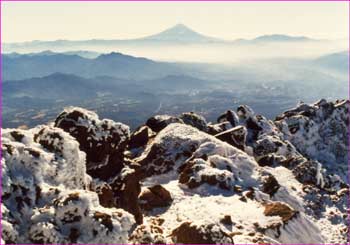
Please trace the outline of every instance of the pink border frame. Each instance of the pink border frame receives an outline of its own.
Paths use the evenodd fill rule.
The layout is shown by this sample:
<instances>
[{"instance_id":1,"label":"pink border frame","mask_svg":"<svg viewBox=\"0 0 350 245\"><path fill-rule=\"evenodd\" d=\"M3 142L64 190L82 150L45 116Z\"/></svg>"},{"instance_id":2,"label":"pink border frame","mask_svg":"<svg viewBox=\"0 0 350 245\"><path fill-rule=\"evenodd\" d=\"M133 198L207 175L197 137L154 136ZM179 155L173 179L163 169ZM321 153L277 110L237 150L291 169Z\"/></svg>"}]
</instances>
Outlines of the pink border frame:
<instances>
[{"instance_id":1,"label":"pink border frame","mask_svg":"<svg viewBox=\"0 0 350 245\"><path fill-rule=\"evenodd\" d=\"M0 137L2 134L2 24L2 2L93 2L155 2L348 2L348 14L349 28L348 37L350 38L350 0L0 0L0 114ZM349 70L348 79L348 99L350 99L350 39L348 48L349 55L348 66ZM350 143L348 149L348 184L350 184ZM348 229L349 227L348 236L350 241L350 200L349 198L348 203L349 212L348 210ZM0 239L2 236L2 226L1 222L2 218L2 214L0 211ZM2 173L0 176L0 194L2 193ZM320 245L318 244L283 244L286 245ZM350 129L349 127L348 136L349 143L350 141ZM90 244L93 245L114 245L112 244ZM0 158L3 152L0 149ZM254 244L240 244L243 245L256 245ZM0 196L0 204L2 200L2 195ZM0 162L0 170L2 167L1 160ZM322 244L325 245L334 245L332 244ZM54 245L61 245L59 244L51 244ZM0 144L2 139L0 138ZM28 245L27 243L22 245ZM1 212L1 205L0 210Z\"/></svg>"}]
</instances>

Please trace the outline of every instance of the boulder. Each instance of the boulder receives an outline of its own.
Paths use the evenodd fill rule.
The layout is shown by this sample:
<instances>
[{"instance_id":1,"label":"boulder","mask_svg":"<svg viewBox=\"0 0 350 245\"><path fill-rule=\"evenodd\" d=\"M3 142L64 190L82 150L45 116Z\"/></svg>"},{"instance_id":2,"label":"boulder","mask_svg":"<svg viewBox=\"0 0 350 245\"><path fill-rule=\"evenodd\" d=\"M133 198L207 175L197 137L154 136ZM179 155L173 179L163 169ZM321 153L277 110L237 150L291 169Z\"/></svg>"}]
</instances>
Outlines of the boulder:
<instances>
[{"instance_id":1,"label":"boulder","mask_svg":"<svg viewBox=\"0 0 350 245\"><path fill-rule=\"evenodd\" d=\"M296 211L291 207L288 204L280 202L274 202L266 204L265 203L264 208L265 208L264 213L265 216L277 216L281 217L282 221L285 223L296 216L298 212Z\"/></svg>"},{"instance_id":2,"label":"boulder","mask_svg":"<svg viewBox=\"0 0 350 245\"><path fill-rule=\"evenodd\" d=\"M184 122L180 119L176 117L167 115L157 115L152 117L147 120L146 125L147 126L155 132L159 132L167 126L172 123L182 123Z\"/></svg>"},{"instance_id":3,"label":"boulder","mask_svg":"<svg viewBox=\"0 0 350 245\"><path fill-rule=\"evenodd\" d=\"M218 225L214 224L207 224L197 225L190 222L185 222L171 232L171 237L174 243L194 244L234 244L232 237L224 231Z\"/></svg>"},{"instance_id":4,"label":"boulder","mask_svg":"<svg viewBox=\"0 0 350 245\"><path fill-rule=\"evenodd\" d=\"M141 127L137 129L131 134L130 139L128 144L129 148L129 149L141 147L145 146L147 143L152 134L152 130L147 126L141 126Z\"/></svg>"},{"instance_id":5,"label":"boulder","mask_svg":"<svg viewBox=\"0 0 350 245\"><path fill-rule=\"evenodd\" d=\"M140 195L139 196L139 202L142 209L148 210L148 211L153 209L154 208L165 207L169 206L172 202L173 200L171 196L170 192L160 185L154 185L156 186L149 187L142 191Z\"/></svg>"},{"instance_id":6,"label":"boulder","mask_svg":"<svg viewBox=\"0 0 350 245\"><path fill-rule=\"evenodd\" d=\"M103 185L97 187L94 191L98 194L99 200L101 205L105 207L114 207L116 206L114 197L114 193L112 188L109 184L105 183L101 184Z\"/></svg>"},{"instance_id":7,"label":"boulder","mask_svg":"<svg viewBox=\"0 0 350 245\"><path fill-rule=\"evenodd\" d=\"M117 123L111 120L106 119L100 120L95 113L78 107L69 107L64 110L57 118L55 121L55 126L64 130L74 137L80 143L80 149L86 153L87 167L87 173L93 177L103 180L107 180L111 177L116 176L124 166L124 153L129 137L129 127L121 123Z\"/></svg>"},{"instance_id":8,"label":"boulder","mask_svg":"<svg viewBox=\"0 0 350 245\"><path fill-rule=\"evenodd\" d=\"M121 173L114 178L110 183L110 185L113 191L116 207L121 208L125 210L134 215L136 223L140 225L143 221L143 217L142 214L141 209L138 202L138 197L141 191L140 181L141 177L140 173L137 170L126 167L122 169Z\"/></svg>"},{"instance_id":9,"label":"boulder","mask_svg":"<svg viewBox=\"0 0 350 245\"><path fill-rule=\"evenodd\" d=\"M223 141L228 143L233 146L238 148L239 149L244 151L245 147L245 143L247 134L247 130L246 129L244 126L238 126L220 133L215 135L215 137Z\"/></svg>"},{"instance_id":10,"label":"boulder","mask_svg":"<svg viewBox=\"0 0 350 245\"><path fill-rule=\"evenodd\" d=\"M52 244L91 243L126 243L128 234L135 222L133 216L123 210L114 208L106 209L101 206L97 194L87 189L91 183L91 177L86 174L86 154L79 149L79 143L70 135L61 129L48 126L39 126L30 130L22 130L15 133L11 130L2 130L2 176L3 180L2 199L2 238L6 243L19 244L37 243Z\"/></svg>"},{"instance_id":11,"label":"boulder","mask_svg":"<svg viewBox=\"0 0 350 245\"><path fill-rule=\"evenodd\" d=\"M129 238L129 244L167 244L167 241L162 227L154 224L144 224L137 226L135 230L132 233Z\"/></svg>"},{"instance_id":12,"label":"boulder","mask_svg":"<svg viewBox=\"0 0 350 245\"><path fill-rule=\"evenodd\" d=\"M165 153L168 150L162 144L152 143L152 144L148 146L141 156L135 159L140 166L140 172L143 176L143 178L168 172L173 169L173 168L175 164L175 159L166 156Z\"/></svg>"},{"instance_id":13,"label":"boulder","mask_svg":"<svg viewBox=\"0 0 350 245\"><path fill-rule=\"evenodd\" d=\"M227 112L219 116L217 120L218 123L221 123L226 121L230 123L232 127L234 127L238 126L239 122L239 119L237 115L234 111L230 110L227 111Z\"/></svg>"},{"instance_id":14,"label":"boulder","mask_svg":"<svg viewBox=\"0 0 350 245\"><path fill-rule=\"evenodd\" d=\"M220 188L224 190L231 190L234 182L234 174L229 170L230 168L228 164L227 169L220 169L216 168L214 164L209 161L204 159L197 158L187 162L182 168L179 178L179 183L187 185L191 189L196 188L204 184L208 184Z\"/></svg>"},{"instance_id":15,"label":"boulder","mask_svg":"<svg viewBox=\"0 0 350 245\"><path fill-rule=\"evenodd\" d=\"M157 217L153 217L151 218L150 218L149 222L144 224L138 225L134 231L132 233L129 238L129 243L134 244L168 244L165 234L164 230L162 226L165 220L161 218Z\"/></svg>"},{"instance_id":16,"label":"boulder","mask_svg":"<svg viewBox=\"0 0 350 245\"><path fill-rule=\"evenodd\" d=\"M220 218L220 222L225 225L233 225L233 223L230 215L225 215L221 220Z\"/></svg>"},{"instance_id":17,"label":"boulder","mask_svg":"<svg viewBox=\"0 0 350 245\"><path fill-rule=\"evenodd\" d=\"M270 195L270 197L274 197L272 196L279 190L280 186L278 182L275 177L271 174L266 174L268 175L263 176L261 182L262 182L262 186L261 191Z\"/></svg>"},{"instance_id":18,"label":"boulder","mask_svg":"<svg viewBox=\"0 0 350 245\"><path fill-rule=\"evenodd\" d=\"M188 113L183 113L180 115L180 119L186 124L194 127L202 131L207 132L208 132L208 128L206 119L204 117L197 114L193 112L186 112Z\"/></svg>"},{"instance_id":19,"label":"boulder","mask_svg":"<svg viewBox=\"0 0 350 245\"><path fill-rule=\"evenodd\" d=\"M292 171L296 179L303 184L316 185L324 188L325 182L324 174L322 172L322 166L319 162L310 160L311 161L305 161L296 166Z\"/></svg>"}]
</instances>

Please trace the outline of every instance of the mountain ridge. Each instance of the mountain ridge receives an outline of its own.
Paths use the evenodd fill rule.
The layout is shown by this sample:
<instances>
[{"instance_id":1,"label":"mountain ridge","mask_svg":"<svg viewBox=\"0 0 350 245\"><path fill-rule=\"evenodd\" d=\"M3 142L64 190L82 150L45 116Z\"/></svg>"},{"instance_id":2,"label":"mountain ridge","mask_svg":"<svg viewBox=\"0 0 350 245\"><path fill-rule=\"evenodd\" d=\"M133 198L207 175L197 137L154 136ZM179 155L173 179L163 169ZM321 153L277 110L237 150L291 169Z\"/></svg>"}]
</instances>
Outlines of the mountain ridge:
<instances>
[{"instance_id":1,"label":"mountain ridge","mask_svg":"<svg viewBox=\"0 0 350 245\"><path fill-rule=\"evenodd\" d=\"M308 37L302 36L295 36L284 34L276 34L262 35L252 39L224 39L207 36L199 33L183 24L177 24L173 26L162 31L158 33L149 35L144 37L128 39L96 39L74 40L64 39L43 41L37 40L21 42L8 42L3 45L15 45L13 46L30 45L52 44L61 45L71 43L71 44L78 43L94 43L107 44L115 42L139 42L145 41L147 42L156 41L167 42L165 41L176 42L185 42L194 43L198 42L227 43L235 43L243 40L247 42L255 42L257 41L262 42L266 42L273 41L271 42L281 41L285 42L290 41L315 41L317 40Z\"/></svg>"}]
</instances>

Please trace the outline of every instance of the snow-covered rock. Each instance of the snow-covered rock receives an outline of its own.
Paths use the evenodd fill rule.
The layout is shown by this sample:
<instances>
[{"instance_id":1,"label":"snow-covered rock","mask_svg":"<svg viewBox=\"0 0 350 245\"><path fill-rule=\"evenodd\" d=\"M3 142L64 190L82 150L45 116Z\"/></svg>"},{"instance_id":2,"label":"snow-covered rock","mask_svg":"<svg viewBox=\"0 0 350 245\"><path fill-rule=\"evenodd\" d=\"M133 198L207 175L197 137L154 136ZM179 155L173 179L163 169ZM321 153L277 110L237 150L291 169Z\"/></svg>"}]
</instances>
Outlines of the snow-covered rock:
<instances>
[{"instance_id":1,"label":"snow-covered rock","mask_svg":"<svg viewBox=\"0 0 350 245\"><path fill-rule=\"evenodd\" d=\"M294 242L307 242L316 243L324 241L324 237L320 233L319 228L312 224L312 217L305 215L302 205L295 206L297 212L303 213L294 219L291 228L289 222L277 214L265 213L266 203L270 203L284 193L286 189L269 170L259 166L253 157L238 149L212 136L187 125L174 123L169 125L160 132L137 160L147 173L146 178L143 182L144 186L160 184L171 193L173 201L170 207L155 210L145 215L145 222L156 214L161 218L165 220L161 227L164 233L169 235L173 240L167 242L198 242L194 237L202 235L213 242L211 236L220 237L215 242L223 242L219 239L237 240L246 243L267 241L282 242L289 241L293 235L297 237ZM306 238L305 236L299 237L292 232L301 232L297 227L298 222L303 223L304 234L315 234ZM291 196L285 201L287 206L291 203L299 203L299 197ZM225 225L221 221L224 216L230 216L233 225ZM184 224L192 224L196 224L193 228L177 229ZM184 230L193 230L193 235L182 234ZM257 227L272 227L273 232L268 228L262 232ZM209 227L215 228L215 232L210 232ZM294 176L291 170L286 169L291 176ZM278 231L273 230L278 226ZM158 153L152 149L158 149ZM225 234L229 234L227 238Z\"/></svg>"},{"instance_id":2,"label":"snow-covered rock","mask_svg":"<svg viewBox=\"0 0 350 245\"><path fill-rule=\"evenodd\" d=\"M128 237L128 233L134 223L132 215L120 209L107 209L100 206L97 194L87 189L91 182L91 177L86 174L86 154L79 149L79 144L72 136L60 129L48 126L39 126L30 130L18 130L8 129L2 130L2 239L7 243L125 243Z\"/></svg>"},{"instance_id":3,"label":"snow-covered rock","mask_svg":"<svg viewBox=\"0 0 350 245\"><path fill-rule=\"evenodd\" d=\"M127 243L139 244L180 243L295 244L348 243L349 186L346 182L349 115L349 101L329 102L322 100L312 105L301 104L296 108L286 112L273 121L257 114L248 106L239 106L236 112L229 110L220 116L215 124L207 123L205 119L193 113L185 113L179 117L163 115L155 116L130 134L128 126L105 119L101 120L95 113L76 107L66 108L56 120L54 126L39 126L30 130L6 129L2 131L2 174L3 178L2 215L2 238L7 243Z\"/></svg>"},{"instance_id":4,"label":"snow-covered rock","mask_svg":"<svg viewBox=\"0 0 350 245\"><path fill-rule=\"evenodd\" d=\"M180 116L180 118L185 124L190 125L202 131L207 132L208 130L207 122L205 118L193 112L188 112L190 113L182 113Z\"/></svg>"},{"instance_id":5,"label":"snow-covered rock","mask_svg":"<svg viewBox=\"0 0 350 245\"><path fill-rule=\"evenodd\" d=\"M72 136L79 142L79 146L82 151L86 153L86 165L87 173L93 177L93 181L91 188L98 193L102 205L109 207L115 207L122 208L134 215L137 223L142 223L142 215L137 200L138 195L140 191L139 180L140 178L134 169L134 165L125 156L124 152L129 141L130 133L128 126L108 119L99 119L98 115L93 112L77 107L68 107L60 114L55 121L55 126L61 128Z\"/></svg>"},{"instance_id":6,"label":"snow-covered rock","mask_svg":"<svg viewBox=\"0 0 350 245\"><path fill-rule=\"evenodd\" d=\"M350 100L341 100L333 102L328 102L325 100L321 100L311 105L301 104L295 108L284 113L277 117L276 123L284 134L285 139L288 139L298 150L302 154L307 157L318 161L332 173L336 173L342 177L345 182L348 171L349 143L349 130L350 117L349 113L350 107Z\"/></svg>"},{"instance_id":7,"label":"snow-covered rock","mask_svg":"<svg viewBox=\"0 0 350 245\"><path fill-rule=\"evenodd\" d=\"M146 125L147 126L153 130L153 131L158 133L168 125L172 123L183 123L183 121L179 118L173 116L167 115L157 115L152 117L147 120Z\"/></svg>"},{"instance_id":8,"label":"snow-covered rock","mask_svg":"<svg viewBox=\"0 0 350 245\"><path fill-rule=\"evenodd\" d=\"M224 231L216 224L205 224L197 225L190 222L183 222L180 226L173 230L171 234L172 240L176 243L182 243L186 244L190 243L197 244L233 244L233 240L231 236Z\"/></svg>"},{"instance_id":9,"label":"snow-covered rock","mask_svg":"<svg viewBox=\"0 0 350 245\"><path fill-rule=\"evenodd\" d=\"M77 107L68 107L59 115L55 121L55 126L64 130L74 137L80 143L80 149L86 153L87 163L87 170L88 174L95 178L98 178L102 180L107 180L120 172L124 165L124 153L130 134L128 126L108 119L100 120L94 112Z\"/></svg>"}]
</instances>

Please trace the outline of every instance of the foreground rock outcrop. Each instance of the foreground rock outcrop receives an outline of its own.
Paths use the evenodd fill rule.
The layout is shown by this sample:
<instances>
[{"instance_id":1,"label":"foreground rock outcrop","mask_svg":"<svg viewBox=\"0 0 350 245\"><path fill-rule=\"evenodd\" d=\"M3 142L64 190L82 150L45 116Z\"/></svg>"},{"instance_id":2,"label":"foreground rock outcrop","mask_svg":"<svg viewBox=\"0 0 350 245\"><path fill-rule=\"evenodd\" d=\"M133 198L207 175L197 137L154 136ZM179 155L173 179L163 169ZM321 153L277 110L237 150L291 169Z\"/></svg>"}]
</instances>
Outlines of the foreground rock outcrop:
<instances>
[{"instance_id":1,"label":"foreground rock outcrop","mask_svg":"<svg viewBox=\"0 0 350 245\"><path fill-rule=\"evenodd\" d=\"M350 122L349 118L350 104L350 100L340 100L333 102L328 102L323 99L311 105L305 104L301 104L297 107L291 110L285 112L281 115L277 117L277 124L285 136L298 150L302 154L306 157L319 161L324 167L337 174L346 180L347 176L349 151L349 130Z\"/></svg>"},{"instance_id":2,"label":"foreground rock outcrop","mask_svg":"<svg viewBox=\"0 0 350 245\"><path fill-rule=\"evenodd\" d=\"M227 244L258 243L349 243L347 233L349 186L346 182L348 154L349 101L328 102L323 100L311 105L301 104L296 108L285 112L273 121L255 113L249 106L239 106L236 111L230 109L219 116L216 123L208 123L203 117L192 112L184 113L179 116L155 115L132 133L127 125L98 117L95 113L76 107L66 108L51 126L38 126L30 130L2 129L2 239L7 243L119 243L148 244L171 243L223 243Z\"/></svg>"},{"instance_id":3,"label":"foreground rock outcrop","mask_svg":"<svg viewBox=\"0 0 350 245\"><path fill-rule=\"evenodd\" d=\"M69 134L58 128L46 126L39 126L30 130L2 130L2 174L3 178L2 207L2 239L7 243L123 243L127 241L129 231L135 222L133 216L121 209L111 208L103 208L99 203L97 194L88 189L92 179L86 172L86 154L80 150L78 142Z\"/></svg>"},{"instance_id":4,"label":"foreground rock outcrop","mask_svg":"<svg viewBox=\"0 0 350 245\"><path fill-rule=\"evenodd\" d=\"M139 174L135 171L132 162L125 157L124 153L130 138L130 131L128 126L121 123L117 123L111 120L106 119L100 120L98 116L94 113L81 108L74 107L67 108L59 115L55 121L55 126L62 129L67 132L79 142L79 148L86 153L86 165L87 173L93 177L92 189L98 193L100 198L101 204L107 207L115 207L122 208L133 214L137 223L142 223L142 216L140 208L137 201L141 189L139 184L140 178Z\"/></svg>"}]
</instances>

